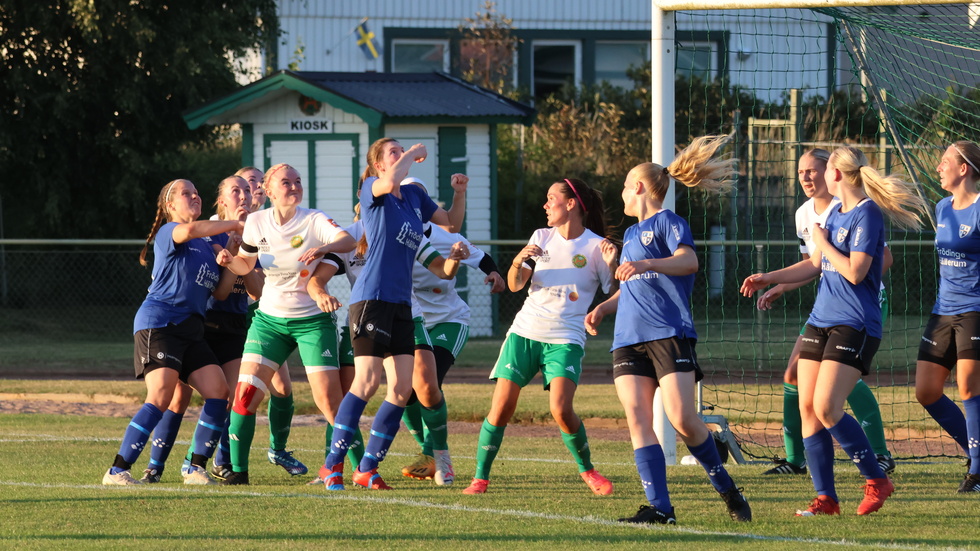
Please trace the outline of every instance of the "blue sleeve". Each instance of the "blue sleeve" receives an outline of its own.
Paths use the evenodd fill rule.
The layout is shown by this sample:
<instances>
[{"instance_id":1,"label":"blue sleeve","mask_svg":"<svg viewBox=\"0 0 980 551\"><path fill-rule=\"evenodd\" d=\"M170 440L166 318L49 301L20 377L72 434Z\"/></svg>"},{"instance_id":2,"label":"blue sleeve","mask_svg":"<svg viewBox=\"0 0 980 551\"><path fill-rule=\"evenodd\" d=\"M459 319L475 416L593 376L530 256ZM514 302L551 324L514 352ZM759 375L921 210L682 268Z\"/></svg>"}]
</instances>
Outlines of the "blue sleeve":
<instances>
[{"instance_id":1,"label":"blue sleeve","mask_svg":"<svg viewBox=\"0 0 980 551\"><path fill-rule=\"evenodd\" d=\"M877 208L862 208L856 215L853 221L853 225L850 232L851 241L849 249L853 252L861 252L873 256L877 251L879 243L879 236L883 236L884 228L884 223L881 211Z\"/></svg>"},{"instance_id":2,"label":"blue sleeve","mask_svg":"<svg viewBox=\"0 0 980 551\"><path fill-rule=\"evenodd\" d=\"M154 239L154 253L160 256L161 259L173 253L176 249L176 245L173 240L172 234L173 230L178 224L175 222L169 222L160 227Z\"/></svg>"},{"instance_id":3,"label":"blue sleeve","mask_svg":"<svg viewBox=\"0 0 980 551\"><path fill-rule=\"evenodd\" d=\"M694 244L693 235L688 224L679 216L676 215L664 220L670 225L666 232L665 241L673 255L681 245L686 245L694 249Z\"/></svg>"},{"instance_id":4,"label":"blue sleeve","mask_svg":"<svg viewBox=\"0 0 980 551\"><path fill-rule=\"evenodd\" d=\"M439 206L431 198L428 194L415 186L407 186L412 192L417 194L422 221L427 222L431 220L431 216L438 210Z\"/></svg>"}]
</instances>

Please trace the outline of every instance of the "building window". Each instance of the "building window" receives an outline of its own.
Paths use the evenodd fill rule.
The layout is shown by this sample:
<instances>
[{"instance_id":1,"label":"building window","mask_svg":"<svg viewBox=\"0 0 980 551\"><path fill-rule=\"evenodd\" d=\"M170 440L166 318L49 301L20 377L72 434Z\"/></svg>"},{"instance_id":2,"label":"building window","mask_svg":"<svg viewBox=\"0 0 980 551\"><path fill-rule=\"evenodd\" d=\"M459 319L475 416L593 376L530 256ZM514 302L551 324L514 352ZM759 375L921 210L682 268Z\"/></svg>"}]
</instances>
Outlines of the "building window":
<instances>
[{"instance_id":1,"label":"building window","mask_svg":"<svg viewBox=\"0 0 980 551\"><path fill-rule=\"evenodd\" d=\"M391 72L408 72L421 73L436 71L449 72L449 40L408 39L396 39L391 42L392 49L391 56Z\"/></svg>"},{"instance_id":2,"label":"building window","mask_svg":"<svg viewBox=\"0 0 980 551\"><path fill-rule=\"evenodd\" d=\"M717 64L718 52L717 42L680 42L676 48L675 75L689 78L696 77L708 81L712 80L718 76L718 68Z\"/></svg>"},{"instance_id":3,"label":"building window","mask_svg":"<svg viewBox=\"0 0 980 551\"><path fill-rule=\"evenodd\" d=\"M532 95L536 98L543 98L558 91L565 84L579 85L581 80L581 50L579 41L535 40L533 44L533 70Z\"/></svg>"},{"instance_id":4,"label":"building window","mask_svg":"<svg viewBox=\"0 0 980 551\"><path fill-rule=\"evenodd\" d=\"M635 86L633 81L627 77L627 70L631 67L642 67L649 59L650 46L648 42L596 42L595 51L595 82L606 81L612 85L627 89L631 89Z\"/></svg>"}]
</instances>

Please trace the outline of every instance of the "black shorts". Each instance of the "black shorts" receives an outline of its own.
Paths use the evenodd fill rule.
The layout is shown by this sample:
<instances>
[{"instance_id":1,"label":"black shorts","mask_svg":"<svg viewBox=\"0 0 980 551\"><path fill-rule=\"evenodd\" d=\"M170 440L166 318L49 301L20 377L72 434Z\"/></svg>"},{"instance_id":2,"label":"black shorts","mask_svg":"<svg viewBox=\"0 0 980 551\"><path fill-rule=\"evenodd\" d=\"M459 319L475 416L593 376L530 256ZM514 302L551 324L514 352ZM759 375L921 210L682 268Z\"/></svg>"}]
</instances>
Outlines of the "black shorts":
<instances>
[{"instance_id":1,"label":"black shorts","mask_svg":"<svg viewBox=\"0 0 980 551\"><path fill-rule=\"evenodd\" d=\"M247 323L245 315L227 312L208 310L204 324L204 336L205 340L217 358L219 365L241 358L247 334Z\"/></svg>"},{"instance_id":2,"label":"black shorts","mask_svg":"<svg viewBox=\"0 0 980 551\"><path fill-rule=\"evenodd\" d=\"M670 337L619 348L613 350L613 374L614 378L626 375L634 375L650 377L658 381L667 374L676 373L694 372L696 381L701 381L705 377L698 363L695 350L696 340Z\"/></svg>"},{"instance_id":3,"label":"black shorts","mask_svg":"<svg viewBox=\"0 0 980 551\"><path fill-rule=\"evenodd\" d=\"M349 314L352 345L355 357L362 356L386 357L396 355L414 355L415 346L414 329L411 306L375 300L366 300L349 305Z\"/></svg>"},{"instance_id":4,"label":"black shorts","mask_svg":"<svg viewBox=\"0 0 980 551\"><path fill-rule=\"evenodd\" d=\"M203 319L193 314L185 320L175 325L169 323L166 327L140 330L134 334L134 367L136 378L143 378L147 372L160 368L169 368L178 371L180 380L186 383L190 374L207 365L217 364L218 360L204 339L204 330Z\"/></svg>"},{"instance_id":5,"label":"black shorts","mask_svg":"<svg viewBox=\"0 0 980 551\"><path fill-rule=\"evenodd\" d=\"M880 338L867 336L866 331L843 325L821 328L807 324L801 339L800 359L822 362L826 360L836 362L856 368L864 375L869 375L873 359L880 345Z\"/></svg>"},{"instance_id":6,"label":"black shorts","mask_svg":"<svg viewBox=\"0 0 980 551\"><path fill-rule=\"evenodd\" d=\"M958 359L973 360L980 360L980 312L968 312L950 316L931 314L924 331L919 347L917 359L937 364L952 370Z\"/></svg>"}]
</instances>

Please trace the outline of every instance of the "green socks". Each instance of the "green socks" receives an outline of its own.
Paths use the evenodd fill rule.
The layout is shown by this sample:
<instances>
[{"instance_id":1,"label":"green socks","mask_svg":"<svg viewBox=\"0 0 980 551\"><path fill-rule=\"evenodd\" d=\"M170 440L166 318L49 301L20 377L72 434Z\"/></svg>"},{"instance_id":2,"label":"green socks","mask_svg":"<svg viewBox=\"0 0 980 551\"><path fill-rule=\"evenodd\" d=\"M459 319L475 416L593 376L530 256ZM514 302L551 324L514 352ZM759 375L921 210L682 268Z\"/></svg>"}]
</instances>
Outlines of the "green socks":
<instances>
[{"instance_id":1,"label":"green socks","mask_svg":"<svg viewBox=\"0 0 980 551\"><path fill-rule=\"evenodd\" d=\"M806 463L802 432L802 424L799 403L798 387L784 382L783 409L784 420L783 425L784 442L787 456L787 462L801 468Z\"/></svg>"},{"instance_id":2,"label":"green socks","mask_svg":"<svg viewBox=\"0 0 980 551\"><path fill-rule=\"evenodd\" d=\"M402 420L406 426L408 431L420 446L424 447L424 430L421 404L416 401L415 404L407 405L403 413Z\"/></svg>"},{"instance_id":3,"label":"green socks","mask_svg":"<svg viewBox=\"0 0 980 551\"><path fill-rule=\"evenodd\" d=\"M573 434L567 434L562 431L560 431L563 442L572 455L578 465L580 474L581 473L594 469L590 459L591 453L584 423L580 421L580 428Z\"/></svg>"},{"instance_id":4,"label":"green socks","mask_svg":"<svg viewBox=\"0 0 980 551\"><path fill-rule=\"evenodd\" d=\"M475 478L485 480L489 480L489 473L502 441L506 425L499 427L493 425L485 419L482 425L479 438L476 459L476 467Z\"/></svg>"},{"instance_id":5,"label":"green socks","mask_svg":"<svg viewBox=\"0 0 980 551\"><path fill-rule=\"evenodd\" d=\"M848 397L847 401L865 433L876 455L891 455L886 444L880 408L875 396L866 383L862 380L859 380Z\"/></svg>"},{"instance_id":6,"label":"green socks","mask_svg":"<svg viewBox=\"0 0 980 551\"><path fill-rule=\"evenodd\" d=\"M420 407L421 415L425 428L422 445L424 455L433 456L433 450L448 450L448 416L446 403L444 399L441 399L439 404L433 408Z\"/></svg>"},{"instance_id":7,"label":"green socks","mask_svg":"<svg viewBox=\"0 0 980 551\"><path fill-rule=\"evenodd\" d=\"M254 414L248 415L241 415L233 410L230 414L229 439L230 456L232 464L232 470L235 472L248 472L248 460L250 448L255 433L256 417Z\"/></svg>"},{"instance_id":8,"label":"green socks","mask_svg":"<svg viewBox=\"0 0 980 551\"><path fill-rule=\"evenodd\" d=\"M268 405L268 410L270 437L270 448L276 450L285 450L290 432L292 419L294 411L294 402L292 394L284 397L277 397L270 394Z\"/></svg>"}]
</instances>

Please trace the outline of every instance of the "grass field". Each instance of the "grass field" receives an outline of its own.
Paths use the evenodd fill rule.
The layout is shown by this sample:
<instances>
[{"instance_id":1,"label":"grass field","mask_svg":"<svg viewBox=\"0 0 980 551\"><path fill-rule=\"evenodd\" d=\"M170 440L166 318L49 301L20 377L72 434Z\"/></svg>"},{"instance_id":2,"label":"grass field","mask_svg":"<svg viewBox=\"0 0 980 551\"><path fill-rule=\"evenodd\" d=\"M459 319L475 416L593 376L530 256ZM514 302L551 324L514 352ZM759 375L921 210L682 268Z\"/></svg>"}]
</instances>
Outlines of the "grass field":
<instances>
[{"instance_id":1,"label":"grass field","mask_svg":"<svg viewBox=\"0 0 980 551\"><path fill-rule=\"evenodd\" d=\"M337 493L303 484L309 477L291 478L264 460L265 427L259 426L253 451L250 487L184 487L173 463L160 485L131 488L101 487L101 477L116 452L128 419L70 415L0 414L0 546L6 549L249 549L283 547L291 549L472 549L647 548L652 544L664 549L794 549L805 548L980 549L975 534L978 496L954 494L964 469L961 463L901 463L894 479L898 490L882 511L866 518L852 514L861 497L862 479L848 462L838 463L838 486L845 514L838 518L795 519L792 512L807 505L813 493L808 477L762 477L763 465L731 465L731 472L753 506L755 521L747 525L733 523L699 467L675 466L667 470L680 525L673 527L620 526L614 519L634 512L644 499L626 438L592 437L591 445L594 463L617 487L613 496L594 497L580 480L566 450L558 437L530 437L512 427L494 467L489 494L467 497L459 493L473 473L476 435L460 431L450 435L458 480L457 486L442 488L401 477L397 472L417 452L411 437L401 432L380 472L396 490L382 493L353 488ZM132 381L2 381L3 392L107 394L131 397L134 411L142 398L141 385ZM576 402L584 417L614 417L622 414L607 385L585 385ZM447 396L460 418L487 407L490 387L483 385L448 385ZM296 426L290 440L298 458L315 467L323 458L323 428L316 426ZM544 411L545 393L529 389L522 400L522 411ZM190 433L187 423L174 454L183 454ZM297 386L297 396L308 396L308 389Z\"/></svg>"}]
</instances>

